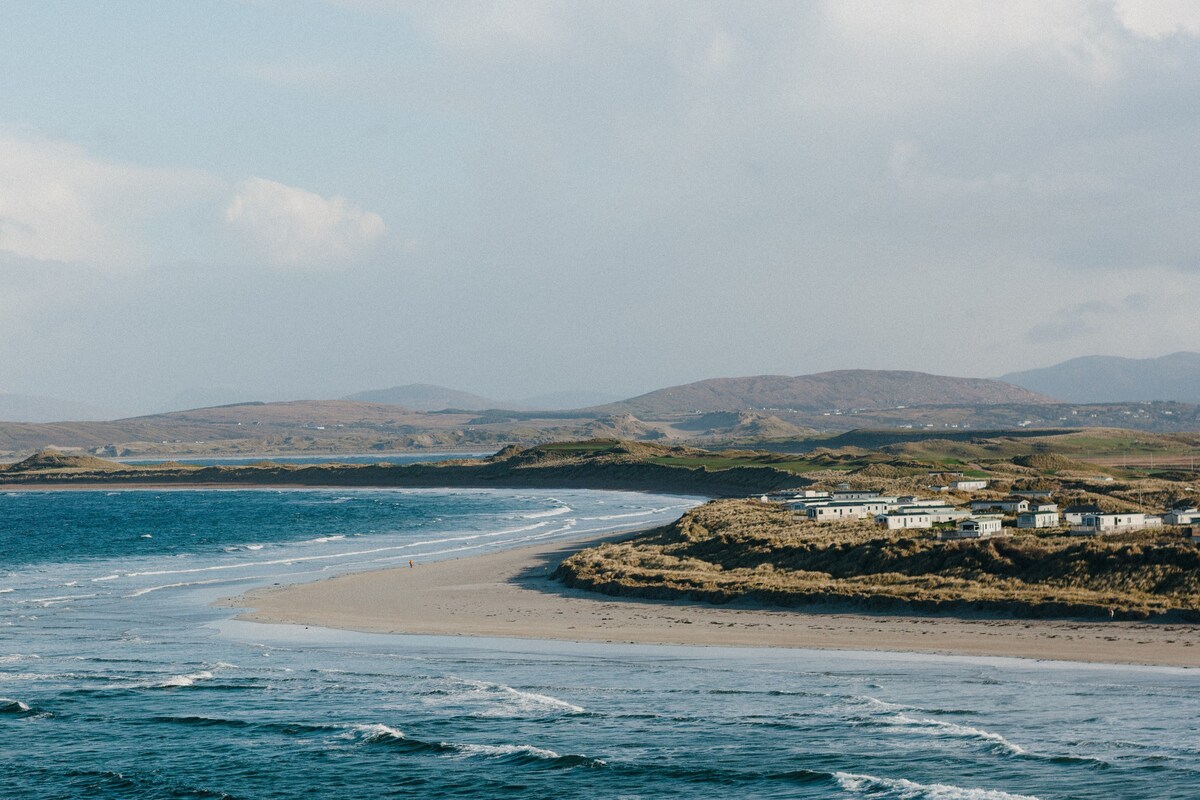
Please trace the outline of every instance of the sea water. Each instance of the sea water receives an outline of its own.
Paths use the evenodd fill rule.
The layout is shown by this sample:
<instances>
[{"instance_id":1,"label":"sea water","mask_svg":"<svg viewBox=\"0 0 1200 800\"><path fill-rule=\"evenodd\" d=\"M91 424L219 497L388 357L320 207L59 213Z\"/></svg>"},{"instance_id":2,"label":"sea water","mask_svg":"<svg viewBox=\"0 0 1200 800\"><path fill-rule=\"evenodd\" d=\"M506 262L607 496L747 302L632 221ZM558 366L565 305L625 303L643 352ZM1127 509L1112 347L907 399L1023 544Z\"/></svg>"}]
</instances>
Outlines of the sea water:
<instances>
[{"instance_id":1,"label":"sea water","mask_svg":"<svg viewBox=\"0 0 1200 800\"><path fill-rule=\"evenodd\" d=\"M881 653L653 646L362 634L238 621L212 601L258 586L436 559L673 519L695 500L618 492L452 490L305 490L37 491L0 493L0 798L270 798L325 797L766 798L1200 798L1200 675L1191 670Z\"/></svg>"}]
</instances>

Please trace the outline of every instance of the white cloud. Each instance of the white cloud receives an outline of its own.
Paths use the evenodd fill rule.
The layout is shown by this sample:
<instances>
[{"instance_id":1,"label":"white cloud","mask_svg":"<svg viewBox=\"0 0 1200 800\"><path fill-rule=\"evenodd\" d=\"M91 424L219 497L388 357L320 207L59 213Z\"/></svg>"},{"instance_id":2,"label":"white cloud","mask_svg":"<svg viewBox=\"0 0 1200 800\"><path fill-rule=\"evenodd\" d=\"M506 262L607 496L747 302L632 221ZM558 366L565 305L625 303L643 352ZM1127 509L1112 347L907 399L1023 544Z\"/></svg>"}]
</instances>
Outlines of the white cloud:
<instances>
[{"instance_id":1,"label":"white cloud","mask_svg":"<svg viewBox=\"0 0 1200 800\"><path fill-rule=\"evenodd\" d=\"M865 58L875 51L906 53L917 62L935 65L947 62L982 63L1015 56L1037 59L1065 67L1074 74L1097 80L1109 80L1118 69L1123 45L1121 25L1116 24L1112 8L1087 0L1067 0L1051 3L1034 0L1009 0L1000 4L986 0L927 0L911 3L877 3L860 0L856 2L831 2L824 5L826 17L847 44L860 49Z\"/></svg>"},{"instance_id":2,"label":"white cloud","mask_svg":"<svg viewBox=\"0 0 1200 800\"><path fill-rule=\"evenodd\" d=\"M1159 39L1182 32L1192 36L1200 36L1200 5L1193 0L1118 0L1115 7L1115 12L1118 18L1127 29L1136 34L1148 38Z\"/></svg>"},{"instance_id":3,"label":"white cloud","mask_svg":"<svg viewBox=\"0 0 1200 800\"><path fill-rule=\"evenodd\" d=\"M155 254L156 246L142 231L168 211L211 194L220 182L197 171L146 168L103 161L72 144L27 136L0 133L0 251L40 261L74 262L107 268L133 268L144 266Z\"/></svg>"},{"instance_id":4,"label":"white cloud","mask_svg":"<svg viewBox=\"0 0 1200 800\"><path fill-rule=\"evenodd\" d=\"M242 233L272 266L288 268L324 268L353 261L368 252L385 233L387 227L379 214L356 207L343 197L335 196L327 199L313 192L265 179L255 177L241 182L232 201L225 210L225 220Z\"/></svg>"}]
</instances>

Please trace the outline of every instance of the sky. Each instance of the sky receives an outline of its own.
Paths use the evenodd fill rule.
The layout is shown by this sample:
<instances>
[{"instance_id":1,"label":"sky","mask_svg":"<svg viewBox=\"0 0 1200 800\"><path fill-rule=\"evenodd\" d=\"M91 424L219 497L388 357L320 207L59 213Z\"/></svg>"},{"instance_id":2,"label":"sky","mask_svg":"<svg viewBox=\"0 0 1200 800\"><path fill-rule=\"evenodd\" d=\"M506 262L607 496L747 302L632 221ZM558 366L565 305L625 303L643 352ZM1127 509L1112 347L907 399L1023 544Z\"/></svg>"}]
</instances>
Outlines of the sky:
<instances>
[{"instance_id":1,"label":"sky","mask_svg":"<svg viewBox=\"0 0 1200 800\"><path fill-rule=\"evenodd\" d=\"M269 0L75 2L40 0L7 6L0 41L0 391L60 397L128 413L153 410L188 392L225 400L318 398L412 382L438 383L504 400L571 389L625 396L702 378L873 367L985 378L1092 353L1144 357L1200 348L1200 10L1192 0L861 2L740 2Z\"/></svg>"}]
</instances>

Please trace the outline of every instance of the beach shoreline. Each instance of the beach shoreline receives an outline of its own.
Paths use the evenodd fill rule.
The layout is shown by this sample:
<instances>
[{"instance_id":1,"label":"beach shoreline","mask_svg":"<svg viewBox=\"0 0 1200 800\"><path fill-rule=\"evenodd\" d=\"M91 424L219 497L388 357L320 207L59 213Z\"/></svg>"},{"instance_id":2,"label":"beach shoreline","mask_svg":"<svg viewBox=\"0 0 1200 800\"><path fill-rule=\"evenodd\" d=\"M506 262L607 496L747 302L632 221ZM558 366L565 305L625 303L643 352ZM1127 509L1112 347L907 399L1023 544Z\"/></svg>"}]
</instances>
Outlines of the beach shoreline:
<instances>
[{"instance_id":1,"label":"beach shoreline","mask_svg":"<svg viewBox=\"0 0 1200 800\"><path fill-rule=\"evenodd\" d=\"M395 568L347 574L310 583L265 587L218 601L218 605L247 610L236 615L239 620L324 627L370 633L439 635L618 643L874 651L1200 668L1200 626L1183 623L1113 622L1089 620L872 613L821 608L781 609L742 603L725 605L615 597L568 588L550 578L559 562L583 548L636 536L645 528L598 536L561 540L484 554Z\"/></svg>"}]
</instances>

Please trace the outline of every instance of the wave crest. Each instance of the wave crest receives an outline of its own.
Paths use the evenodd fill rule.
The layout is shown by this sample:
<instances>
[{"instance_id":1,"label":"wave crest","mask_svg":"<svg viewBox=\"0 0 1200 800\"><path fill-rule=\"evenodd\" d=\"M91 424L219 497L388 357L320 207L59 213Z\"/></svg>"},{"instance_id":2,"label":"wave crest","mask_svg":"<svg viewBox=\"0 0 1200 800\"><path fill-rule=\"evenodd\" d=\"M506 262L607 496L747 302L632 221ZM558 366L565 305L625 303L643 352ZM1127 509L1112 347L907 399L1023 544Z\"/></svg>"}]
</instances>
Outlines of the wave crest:
<instances>
[{"instance_id":1,"label":"wave crest","mask_svg":"<svg viewBox=\"0 0 1200 800\"><path fill-rule=\"evenodd\" d=\"M214 673L208 670L203 670L183 675L177 675L155 684L155 688L176 688L192 686L197 682L207 680L214 677Z\"/></svg>"},{"instance_id":2,"label":"wave crest","mask_svg":"<svg viewBox=\"0 0 1200 800\"><path fill-rule=\"evenodd\" d=\"M853 793L875 797L891 797L900 800L1040 800L1036 796L1016 794L995 790L962 787L950 784L935 783L931 784L923 784L906 779L885 778L863 774L836 772L833 776L841 788Z\"/></svg>"}]
</instances>

